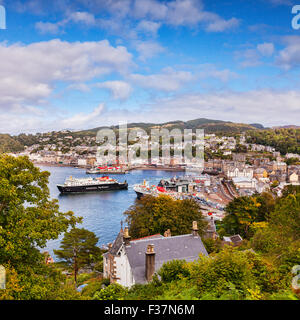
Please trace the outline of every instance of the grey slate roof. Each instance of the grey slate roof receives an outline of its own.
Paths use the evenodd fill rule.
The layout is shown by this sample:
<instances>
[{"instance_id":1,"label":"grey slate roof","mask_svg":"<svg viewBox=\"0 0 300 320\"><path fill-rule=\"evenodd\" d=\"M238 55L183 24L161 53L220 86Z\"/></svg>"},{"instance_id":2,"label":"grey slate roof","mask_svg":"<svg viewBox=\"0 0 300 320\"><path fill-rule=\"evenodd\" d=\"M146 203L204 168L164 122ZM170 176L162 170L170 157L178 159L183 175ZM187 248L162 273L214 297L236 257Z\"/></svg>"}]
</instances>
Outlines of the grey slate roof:
<instances>
[{"instance_id":1,"label":"grey slate roof","mask_svg":"<svg viewBox=\"0 0 300 320\"><path fill-rule=\"evenodd\" d=\"M109 251L112 255L116 255L120 248L121 248L123 241L123 231L121 230L118 235Z\"/></svg>"},{"instance_id":2,"label":"grey slate roof","mask_svg":"<svg viewBox=\"0 0 300 320\"><path fill-rule=\"evenodd\" d=\"M224 241L234 243L232 244L237 244L243 241L243 240L239 234L235 235L227 237L225 236L223 237Z\"/></svg>"},{"instance_id":3,"label":"grey slate roof","mask_svg":"<svg viewBox=\"0 0 300 320\"><path fill-rule=\"evenodd\" d=\"M148 245L153 243L155 254L155 272L159 270L163 264L165 262L177 259L178 260L183 260L190 262L198 259L200 254L207 256L209 256L201 240L200 236L194 236L190 234L178 236L146 239L131 241L129 246L125 247L129 263L131 267L135 283L146 283L145 272L145 253Z\"/></svg>"}]
</instances>

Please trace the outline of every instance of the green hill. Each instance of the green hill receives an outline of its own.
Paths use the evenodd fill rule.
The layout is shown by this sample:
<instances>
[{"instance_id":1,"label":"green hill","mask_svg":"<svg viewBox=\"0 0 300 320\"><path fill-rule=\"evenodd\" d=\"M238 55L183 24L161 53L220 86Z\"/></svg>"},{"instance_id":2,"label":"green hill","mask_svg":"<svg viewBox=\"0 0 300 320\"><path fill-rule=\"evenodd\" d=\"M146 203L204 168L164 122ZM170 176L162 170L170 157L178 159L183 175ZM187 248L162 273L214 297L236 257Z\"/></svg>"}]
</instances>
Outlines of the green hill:
<instances>
[{"instance_id":1,"label":"green hill","mask_svg":"<svg viewBox=\"0 0 300 320\"><path fill-rule=\"evenodd\" d=\"M24 149L24 145L8 134L0 134L0 153L11 152L16 152L21 151Z\"/></svg>"},{"instance_id":2,"label":"green hill","mask_svg":"<svg viewBox=\"0 0 300 320\"><path fill-rule=\"evenodd\" d=\"M258 128L263 128L263 126L259 124L250 125L250 124L235 123L226 121L208 119L202 118L188 121L173 121L159 124L149 123L131 123L126 126L129 128L135 128L139 127L147 131L147 132L154 128L159 128L157 129L165 128L172 129L177 128L182 130L185 129L204 129L206 133L222 133L220 132L229 133L240 133L249 130L254 130ZM104 128L108 128L109 127L98 127L93 129L81 131L81 133L86 132L96 132ZM118 126L111 126L110 128L114 129L118 129Z\"/></svg>"}]
</instances>

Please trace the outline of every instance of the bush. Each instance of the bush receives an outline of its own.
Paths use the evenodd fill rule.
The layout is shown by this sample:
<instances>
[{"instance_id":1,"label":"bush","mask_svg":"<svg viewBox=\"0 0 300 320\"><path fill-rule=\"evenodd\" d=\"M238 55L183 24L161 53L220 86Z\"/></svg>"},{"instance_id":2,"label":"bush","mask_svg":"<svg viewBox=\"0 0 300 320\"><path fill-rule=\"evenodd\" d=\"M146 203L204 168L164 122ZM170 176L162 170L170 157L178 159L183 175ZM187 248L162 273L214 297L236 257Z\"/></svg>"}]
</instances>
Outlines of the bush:
<instances>
[{"instance_id":1,"label":"bush","mask_svg":"<svg viewBox=\"0 0 300 320\"><path fill-rule=\"evenodd\" d=\"M166 283L186 277L189 277L190 275L188 268L186 266L186 262L183 260L174 260L164 263L163 265L158 272L158 274L161 278L161 281Z\"/></svg>"},{"instance_id":2,"label":"bush","mask_svg":"<svg viewBox=\"0 0 300 320\"><path fill-rule=\"evenodd\" d=\"M97 291L93 297L93 300L123 300L128 291L127 289L120 285L116 283L112 283L114 284L111 284L107 287L102 289L99 291Z\"/></svg>"},{"instance_id":3,"label":"bush","mask_svg":"<svg viewBox=\"0 0 300 320\"><path fill-rule=\"evenodd\" d=\"M97 280L99 281L95 281L89 282L87 286L83 288L82 292L82 296L85 296L93 298L96 293L97 292L101 290L102 290L103 285L104 285L102 280Z\"/></svg>"}]
</instances>

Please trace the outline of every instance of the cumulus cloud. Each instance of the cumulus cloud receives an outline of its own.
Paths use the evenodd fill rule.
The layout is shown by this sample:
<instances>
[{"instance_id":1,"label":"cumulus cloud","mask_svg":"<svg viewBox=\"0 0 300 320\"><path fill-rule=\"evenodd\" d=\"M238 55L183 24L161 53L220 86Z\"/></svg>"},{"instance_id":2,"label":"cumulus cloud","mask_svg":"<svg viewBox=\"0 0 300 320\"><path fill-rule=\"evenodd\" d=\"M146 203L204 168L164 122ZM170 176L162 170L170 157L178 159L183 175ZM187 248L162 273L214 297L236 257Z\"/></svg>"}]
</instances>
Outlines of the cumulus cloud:
<instances>
[{"instance_id":1,"label":"cumulus cloud","mask_svg":"<svg viewBox=\"0 0 300 320\"><path fill-rule=\"evenodd\" d=\"M268 43L264 42L264 43L259 44L254 48L247 49L242 51L236 52L236 56L241 60L240 64L244 67L254 67L258 66L262 64L262 59L265 58L269 58L274 54L275 48L273 43Z\"/></svg>"},{"instance_id":2,"label":"cumulus cloud","mask_svg":"<svg viewBox=\"0 0 300 320\"><path fill-rule=\"evenodd\" d=\"M131 29L135 30L135 21L139 21L138 30L142 30L150 32L155 35L161 23L171 26L187 26L194 27L200 24L203 25L205 30L209 32L220 32L238 27L240 22L238 18L232 17L227 20L215 13L205 10L201 0L177 0L169 1L147 0L97 0L93 1L77 0L71 2L67 0L61 0L59 7L64 8L62 12L67 12L66 18L58 22L56 28L60 29L70 22L83 23L87 25L93 26L97 25L102 28L106 28L104 21L114 24L113 30L117 29L116 25L123 26L129 24ZM50 25L42 25L48 22L40 22L36 27L44 32L47 30L53 34L55 27ZM37 4L32 0L28 3L34 3L35 10L42 11L47 9L45 5ZM79 8L84 8L87 12L79 12ZM94 17L98 14L98 18Z\"/></svg>"},{"instance_id":3,"label":"cumulus cloud","mask_svg":"<svg viewBox=\"0 0 300 320\"><path fill-rule=\"evenodd\" d=\"M152 21L144 20L143 20L139 22L136 29L139 32L141 32L149 34L153 36L156 36L157 32L161 25L161 23Z\"/></svg>"},{"instance_id":4,"label":"cumulus cloud","mask_svg":"<svg viewBox=\"0 0 300 320\"><path fill-rule=\"evenodd\" d=\"M146 118L150 121L179 120L188 120L201 117L248 123L262 123L266 125L299 124L294 122L300 118L299 100L300 102L300 91L291 90L283 91L278 91L266 89L264 90L256 90L245 92L239 92L229 91L198 94L188 94L165 98L160 99L147 106L151 108L152 117ZM156 114L158 118L154 118Z\"/></svg>"},{"instance_id":5,"label":"cumulus cloud","mask_svg":"<svg viewBox=\"0 0 300 320\"><path fill-rule=\"evenodd\" d=\"M59 116L54 119L52 115L48 113L47 117L37 114L29 116L25 113L15 114L3 114L0 118L0 124L7 132L30 132L34 127L34 131L57 130L62 128L83 129L105 125L115 125L122 121L133 122L149 122L158 123L175 120L189 120L202 117L207 118L247 123L261 123L267 126L294 124L299 125L297 121L300 117L299 103L300 99L300 91L290 90L278 91L266 89L264 90L256 90L245 92L230 91L177 95L170 97L159 98L134 110L132 109L120 108L112 110L101 104L90 113L78 113L72 116L65 117Z\"/></svg>"},{"instance_id":6,"label":"cumulus cloud","mask_svg":"<svg viewBox=\"0 0 300 320\"><path fill-rule=\"evenodd\" d=\"M116 47L111 46L107 40L96 42L77 42L71 43L59 40L53 40L46 42L33 43L28 45L19 44L7 45L4 43L0 43L0 60L5 62L0 70L0 109L8 109L16 108L22 105L39 104L43 103L45 99L49 97L53 91L56 82L77 83L81 83L99 76L105 75L115 72L123 74L127 72L132 63L132 57L125 47L120 46Z\"/></svg>"},{"instance_id":7,"label":"cumulus cloud","mask_svg":"<svg viewBox=\"0 0 300 320\"><path fill-rule=\"evenodd\" d=\"M144 61L157 55L165 51L165 48L163 47L158 43L154 41L136 41L134 44L137 52L138 52L140 61L141 60Z\"/></svg>"},{"instance_id":8,"label":"cumulus cloud","mask_svg":"<svg viewBox=\"0 0 300 320\"><path fill-rule=\"evenodd\" d=\"M194 79L192 73L187 71L177 71L172 68L166 68L162 70L162 73L150 75L134 74L130 75L129 79L138 85L144 88L160 90L164 91L169 92L180 89L182 85Z\"/></svg>"},{"instance_id":9,"label":"cumulus cloud","mask_svg":"<svg viewBox=\"0 0 300 320\"><path fill-rule=\"evenodd\" d=\"M222 31L235 28L239 26L240 22L238 19L234 18L228 19L230 20L225 20L221 18L218 17L207 25L206 30L210 32L222 32Z\"/></svg>"},{"instance_id":10,"label":"cumulus cloud","mask_svg":"<svg viewBox=\"0 0 300 320\"><path fill-rule=\"evenodd\" d=\"M61 127L65 128L80 129L84 128L87 126L89 126L96 121L102 120L100 119L99 119L105 107L106 106L102 103L97 106L91 113L79 113L72 116L73 117L66 118L60 121L60 123Z\"/></svg>"},{"instance_id":11,"label":"cumulus cloud","mask_svg":"<svg viewBox=\"0 0 300 320\"><path fill-rule=\"evenodd\" d=\"M283 43L284 43L286 47L282 50L281 50L276 58L276 63L282 68L286 70L288 70L294 67L299 67L300 65L300 36L288 36L283 38Z\"/></svg>"},{"instance_id":12,"label":"cumulus cloud","mask_svg":"<svg viewBox=\"0 0 300 320\"><path fill-rule=\"evenodd\" d=\"M132 91L131 85L126 82L122 81L107 81L105 82L95 84L96 87L110 90L114 99L123 100L123 101L129 98L130 95Z\"/></svg>"},{"instance_id":13,"label":"cumulus cloud","mask_svg":"<svg viewBox=\"0 0 300 320\"><path fill-rule=\"evenodd\" d=\"M35 28L42 34L50 33L51 34L56 34L60 32L60 27L62 26L58 23L42 22L40 21L35 24Z\"/></svg>"},{"instance_id":14,"label":"cumulus cloud","mask_svg":"<svg viewBox=\"0 0 300 320\"><path fill-rule=\"evenodd\" d=\"M274 52L274 47L273 43L261 43L263 44L258 44L257 46L257 50L264 56L272 56Z\"/></svg>"},{"instance_id":15,"label":"cumulus cloud","mask_svg":"<svg viewBox=\"0 0 300 320\"><path fill-rule=\"evenodd\" d=\"M78 12L72 12L68 14L66 18L62 20L55 23L48 22L44 22L40 21L35 24L35 27L40 33L45 34L47 33L56 34L63 31L64 27L70 22L71 22L87 26L95 26L96 24L96 20L93 14L86 12L76 11Z\"/></svg>"},{"instance_id":16,"label":"cumulus cloud","mask_svg":"<svg viewBox=\"0 0 300 320\"><path fill-rule=\"evenodd\" d=\"M133 15L137 18L142 19L146 18L161 22L173 26L194 26L200 23L206 25L206 30L210 32L218 32L234 28L239 25L239 20L233 17L227 21L218 15L212 12L205 11L202 1L196 0L176 0L167 2L160 2L156 0L136 0L133 9Z\"/></svg>"},{"instance_id":17,"label":"cumulus cloud","mask_svg":"<svg viewBox=\"0 0 300 320\"><path fill-rule=\"evenodd\" d=\"M212 78L217 79L225 83L232 79L235 79L239 77L238 74L228 69L223 69L221 70L217 69L215 65L211 64L205 64L199 66L201 70L198 74L198 77L202 79L207 78Z\"/></svg>"},{"instance_id":18,"label":"cumulus cloud","mask_svg":"<svg viewBox=\"0 0 300 320\"><path fill-rule=\"evenodd\" d=\"M68 18L71 21L78 23L83 23L87 25L94 25L96 22L94 15L90 13L86 12L72 12Z\"/></svg>"}]
</instances>

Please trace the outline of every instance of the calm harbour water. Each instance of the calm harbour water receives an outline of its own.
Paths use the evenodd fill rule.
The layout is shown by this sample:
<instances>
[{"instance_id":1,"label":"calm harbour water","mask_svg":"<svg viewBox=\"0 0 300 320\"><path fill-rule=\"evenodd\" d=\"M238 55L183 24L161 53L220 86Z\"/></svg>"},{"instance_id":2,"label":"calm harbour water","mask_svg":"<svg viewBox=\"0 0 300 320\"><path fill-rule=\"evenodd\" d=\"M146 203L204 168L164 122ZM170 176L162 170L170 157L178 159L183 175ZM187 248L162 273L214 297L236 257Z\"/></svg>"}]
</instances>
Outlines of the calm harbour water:
<instances>
[{"instance_id":1,"label":"calm harbour water","mask_svg":"<svg viewBox=\"0 0 300 320\"><path fill-rule=\"evenodd\" d=\"M133 189L133 184L140 183L145 179L152 184L157 184L161 178L167 178L182 175L184 172L175 172L152 170L136 170L124 175L109 175L119 181L127 180L129 185L128 190L80 194L60 195L56 184L63 184L66 178L70 176L79 178L88 177L96 177L100 175L86 175L85 170L69 167L39 166L42 170L50 172L49 185L51 197L59 200L60 210L64 212L73 211L75 215L83 217L83 222L76 227L87 229L95 233L99 240L98 245L106 245L115 239L120 229L121 220L125 221L125 217L122 213L135 203L136 195ZM53 249L58 249L63 235L58 239L49 241L46 248L43 248L42 251L48 251L54 257Z\"/></svg>"}]
</instances>

